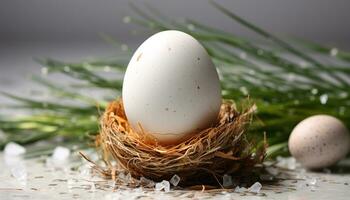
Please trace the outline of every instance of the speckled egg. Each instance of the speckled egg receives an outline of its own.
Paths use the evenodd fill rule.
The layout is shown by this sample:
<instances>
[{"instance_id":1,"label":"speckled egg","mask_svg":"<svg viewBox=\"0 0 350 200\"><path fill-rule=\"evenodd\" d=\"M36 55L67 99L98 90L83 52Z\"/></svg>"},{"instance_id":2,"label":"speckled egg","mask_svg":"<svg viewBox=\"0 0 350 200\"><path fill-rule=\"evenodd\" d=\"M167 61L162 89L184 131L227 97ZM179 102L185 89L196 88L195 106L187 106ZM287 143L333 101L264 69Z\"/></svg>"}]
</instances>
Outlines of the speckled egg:
<instances>
[{"instance_id":1,"label":"speckled egg","mask_svg":"<svg viewBox=\"0 0 350 200\"><path fill-rule=\"evenodd\" d=\"M177 142L190 135L213 125L217 119L221 104L221 91L219 78L215 67L206 51L200 43L193 37L183 32L172 30L157 33L149 38L139 46L130 61L127 68L123 82L122 98L126 115L133 128L139 130L141 125L143 131L151 134L162 143L172 143Z\"/></svg>"},{"instance_id":2,"label":"speckled egg","mask_svg":"<svg viewBox=\"0 0 350 200\"><path fill-rule=\"evenodd\" d=\"M350 147L350 138L348 129L345 126L339 119L328 115L316 115L305 119L298 124L293 130L289 138L288 144L291 155L304 166L311 169L317 169L327 167L336 164L340 159L344 158L349 151Z\"/></svg>"}]
</instances>

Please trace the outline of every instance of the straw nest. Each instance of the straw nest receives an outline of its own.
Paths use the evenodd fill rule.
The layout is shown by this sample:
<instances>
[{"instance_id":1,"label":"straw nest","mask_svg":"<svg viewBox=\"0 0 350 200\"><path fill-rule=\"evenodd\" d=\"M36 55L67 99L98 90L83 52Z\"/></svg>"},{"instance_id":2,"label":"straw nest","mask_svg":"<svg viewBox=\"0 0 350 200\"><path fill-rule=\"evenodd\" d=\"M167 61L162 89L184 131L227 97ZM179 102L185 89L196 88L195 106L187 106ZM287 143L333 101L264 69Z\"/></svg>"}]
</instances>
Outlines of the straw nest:
<instances>
[{"instance_id":1,"label":"straw nest","mask_svg":"<svg viewBox=\"0 0 350 200\"><path fill-rule=\"evenodd\" d=\"M255 165L263 161L265 154L265 144L259 148L251 142L247 134L247 130L248 126L251 122L256 106L252 105L240 112L237 111L233 102L227 101L223 101L216 125L202 131L190 138L176 145L170 146L164 146L158 143L150 134L135 132L128 122L126 117L121 99L109 103L107 108L101 119L101 130L96 140L97 144L102 150L107 167L103 169L99 167L94 167L107 178L117 179L119 173L127 174L129 173L136 181L142 177L155 181L168 180L176 174L181 178L180 185L186 186L195 185L221 185L223 176L227 174L238 177L250 175Z\"/></svg>"}]
</instances>

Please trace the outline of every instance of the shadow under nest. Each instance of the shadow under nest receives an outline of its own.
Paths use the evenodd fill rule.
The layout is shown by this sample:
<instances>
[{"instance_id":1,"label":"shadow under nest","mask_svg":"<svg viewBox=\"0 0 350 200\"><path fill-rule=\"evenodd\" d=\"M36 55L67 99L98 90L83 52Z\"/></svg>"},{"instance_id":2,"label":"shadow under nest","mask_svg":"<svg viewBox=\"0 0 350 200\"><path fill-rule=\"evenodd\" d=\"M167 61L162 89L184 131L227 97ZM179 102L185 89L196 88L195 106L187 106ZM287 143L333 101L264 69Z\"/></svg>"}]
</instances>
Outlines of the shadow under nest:
<instances>
[{"instance_id":1,"label":"shadow under nest","mask_svg":"<svg viewBox=\"0 0 350 200\"><path fill-rule=\"evenodd\" d=\"M124 110L122 100L118 99L110 103L102 117L100 123L101 129L99 134L96 139L96 144L102 151L103 159L108 167L100 167L95 164L93 168L104 177L120 182L118 174L130 174L135 185L143 183L138 183L141 177L155 181L170 180L176 173L180 178L179 186L188 187L198 185L207 185L213 187L219 187L223 188L222 179L225 174L231 175L235 180L246 179L254 173L255 166L263 162L267 145L264 139L264 145L259 146L253 142L253 139L249 139L247 129L253 118L254 113L256 109L256 105L251 105L239 112L232 101L223 101L217 121L214 126L201 131L190 138L176 145L170 146L165 146L160 144L149 134L135 132L128 122ZM83 155L87 160L91 161Z\"/></svg>"}]
</instances>

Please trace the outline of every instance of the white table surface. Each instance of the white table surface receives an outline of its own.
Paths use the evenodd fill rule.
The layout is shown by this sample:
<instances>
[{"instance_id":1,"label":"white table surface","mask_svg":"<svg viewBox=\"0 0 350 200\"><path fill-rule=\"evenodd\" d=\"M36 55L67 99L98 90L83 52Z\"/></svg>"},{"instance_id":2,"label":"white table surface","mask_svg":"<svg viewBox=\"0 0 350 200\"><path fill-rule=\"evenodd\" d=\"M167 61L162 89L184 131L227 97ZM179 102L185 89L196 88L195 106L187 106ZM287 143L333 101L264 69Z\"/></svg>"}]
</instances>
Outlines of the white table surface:
<instances>
[{"instance_id":1,"label":"white table surface","mask_svg":"<svg viewBox=\"0 0 350 200\"><path fill-rule=\"evenodd\" d=\"M345 162L342 173L340 169L336 173L330 174L323 172L305 172L301 167L294 170L280 170L277 177L284 178L289 174L287 179L276 182L273 184L264 183L260 194L227 192L202 192L196 191L174 190L168 193L149 191L144 191L141 189L113 189L110 182L99 179L99 177L71 170L70 167L79 166L86 162L76 158L66 164L66 170L60 169L55 169L46 166L43 158L28 159L20 162L26 165L27 177L25 186L18 180L11 175L11 167L7 166L4 160L4 156L0 152L0 199L8 200L13 199L138 199L213 199L271 199L306 200L310 199L325 200L331 199L334 200L350 199L350 162ZM0 46L0 90L11 91L24 94L35 86L29 83L28 75L32 73L40 74L40 66L32 61L32 57L49 56L60 59L78 60L90 56L112 55L111 47L105 46L90 44L92 45L74 46L62 46L58 45L50 46L21 45L13 46ZM318 182L314 185L308 183L314 178ZM5 102L5 99L0 98L0 102Z\"/></svg>"},{"instance_id":2,"label":"white table surface","mask_svg":"<svg viewBox=\"0 0 350 200\"><path fill-rule=\"evenodd\" d=\"M26 180L15 178L11 173L12 167L6 164L3 153L0 156L0 199L8 200L13 199L180 199L240 199L244 200L249 199L271 199L306 200L310 199L325 200L344 200L349 199L350 193L350 175L346 171L342 174L340 169L337 173L321 172L310 172L298 167L293 170L287 169L285 164L280 167L267 167L276 171L275 181L269 182L262 182L262 190L257 194L246 192L237 193L232 190L224 191L195 191L172 188L170 192L156 191L142 188L132 189L124 186L114 187L112 181L104 180L92 171L86 161L81 159L75 152L64 165L49 165L45 162L46 157L27 159L16 161L18 166L24 164L27 174ZM349 160L345 160L349 162L343 162L343 167L349 169L350 164Z\"/></svg>"}]
</instances>

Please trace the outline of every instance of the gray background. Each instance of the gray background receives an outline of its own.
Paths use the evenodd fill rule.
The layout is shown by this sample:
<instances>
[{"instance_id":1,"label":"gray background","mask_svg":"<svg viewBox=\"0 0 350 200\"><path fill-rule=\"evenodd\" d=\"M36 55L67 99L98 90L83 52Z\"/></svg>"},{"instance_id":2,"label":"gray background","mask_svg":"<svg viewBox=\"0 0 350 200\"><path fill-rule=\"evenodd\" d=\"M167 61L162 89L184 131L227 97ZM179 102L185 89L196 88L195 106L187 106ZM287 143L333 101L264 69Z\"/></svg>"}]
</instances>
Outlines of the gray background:
<instances>
[{"instance_id":1,"label":"gray background","mask_svg":"<svg viewBox=\"0 0 350 200\"><path fill-rule=\"evenodd\" d=\"M0 0L0 89L18 90L29 81L25 78L28 74L40 72L40 66L33 61L31 57L50 57L67 60L74 60L105 55L113 55L116 51L110 45L105 43L98 35L100 31L111 35L128 44L138 45L148 36L144 35L130 35L131 31L140 27L129 24L124 24L122 20L124 16L131 15L127 0ZM350 50L350 25L350 1L343 0L235 0L216 0L221 4L240 15L274 33L299 37ZM132 1L142 6L144 2L148 2L171 17L177 18L186 17L198 20L209 25L219 27L227 31L253 38L258 37L243 27L232 21L210 5L207 0L152 0L142 1L136 0Z\"/></svg>"},{"instance_id":2,"label":"gray background","mask_svg":"<svg viewBox=\"0 0 350 200\"><path fill-rule=\"evenodd\" d=\"M49 43L58 42L62 43L81 42L100 42L96 32L105 32L113 35L125 41L133 41L139 39L130 36L129 32L132 26L121 23L123 16L131 14L127 0L1 0L0 7L0 43L34 42L39 43ZM350 2L346 0L265 0L216 0L231 10L253 22L273 32L291 35L348 48L350 47L350 21ZM187 17L196 19L211 25L220 27L226 30L240 34L248 34L244 28L234 23L215 9L205 0L151 0L143 1L133 0L137 4L148 2L172 17Z\"/></svg>"}]
</instances>

